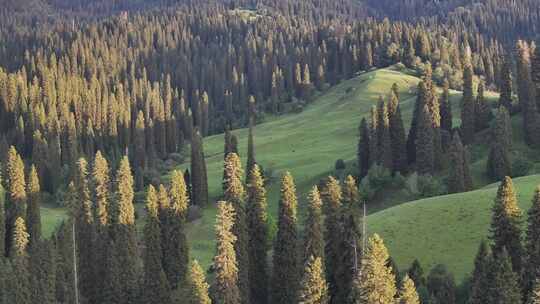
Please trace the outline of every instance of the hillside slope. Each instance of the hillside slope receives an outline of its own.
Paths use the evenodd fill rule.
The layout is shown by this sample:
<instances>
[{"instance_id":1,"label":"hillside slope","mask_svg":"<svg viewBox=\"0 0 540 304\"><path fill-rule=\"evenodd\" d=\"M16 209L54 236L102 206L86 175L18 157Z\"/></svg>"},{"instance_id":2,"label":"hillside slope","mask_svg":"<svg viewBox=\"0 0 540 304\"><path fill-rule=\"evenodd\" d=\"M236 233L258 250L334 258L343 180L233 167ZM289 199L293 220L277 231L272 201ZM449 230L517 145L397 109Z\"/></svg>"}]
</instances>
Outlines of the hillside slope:
<instances>
[{"instance_id":1,"label":"hillside slope","mask_svg":"<svg viewBox=\"0 0 540 304\"><path fill-rule=\"evenodd\" d=\"M487 239L491 217L491 209L497 190L498 184L493 184L475 191L437 197L415 201L384 210L368 216L368 233L379 233L384 239L392 256L402 270L407 269L415 258L419 259L423 267L428 270L433 266L440 263L447 265L449 270L453 272L458 282L462 281L473 269L473 261L479 244L482 239ZM533 175L525 177L514 179L514 185L518 194L519 204L525 216L530 206L534 190L540 183L540 175Z\"/></svg>"}]
</instances>

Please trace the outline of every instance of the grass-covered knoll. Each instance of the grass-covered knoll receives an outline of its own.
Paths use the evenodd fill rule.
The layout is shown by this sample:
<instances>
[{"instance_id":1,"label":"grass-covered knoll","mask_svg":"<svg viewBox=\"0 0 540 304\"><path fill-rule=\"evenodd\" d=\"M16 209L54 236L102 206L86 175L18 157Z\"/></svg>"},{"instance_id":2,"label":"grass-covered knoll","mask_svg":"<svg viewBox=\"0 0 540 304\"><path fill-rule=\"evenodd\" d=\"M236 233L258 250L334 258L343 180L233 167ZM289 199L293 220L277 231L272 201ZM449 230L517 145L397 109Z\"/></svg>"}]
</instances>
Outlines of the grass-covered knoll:
<instances>
[{"instance_id":1,"label":"grass-covered knoll","mask_svg":"<svg viewBox=\"0 0 540 304\"><path fill-rule=\"evenodd\" d=\"M277 212L279 177L286 169L294 175L301 201L299 208L304 208L305 195L310 187L324 177L333 172L336 159L345 159L349 168L353 167L356 152L359 123L362 117L368 117L372 105L376 104L380 95L386 96L393 83L398 83L400 90L401 107L406 128L409 126L416 98L414 94L419 78L397 71L392 68L388 68L365 73L336 86L317 98L300 113L281 116L268 122L257 125L255 132L256 158L267 172L272 171L274 178L270 187L268 200L271 216L275 217ZM215 209L212 205L205 210L202 218L189 225L188 232L192 248L191 254L202 262L202 266L208 266L214 253L214 235ZM224 140L222 134L205 138L204 145L208 170L210 196L215 201L221 194ZM247 129L233 130L233 133L239 137L239 148L244 166L247 146ZM454 117L459 118L459 104L461 97L460 92L452 92Z\"/></svg>"},{"instance_id":2,"label":"grass-covered knoll","mask_svg":"<svg viewBox=\"0 0 540 304\"><path fill-rule=\"evenodd\" d=\"M378 212L368 216L368 233L379 233L384 239L392 256L402 270L410 266L414 259L418 258L425 269L429 269L436 264L441 263L446 264L449 270L453 272L458 282L463 280L473 269L473 261L479 244L482 239L487 239L491 217L491 209L497 190L498 184L492 184L484 188L470 192L437 197L410 202ZM530 206L534 190L540 183L540 174L514 179L514 185L518 194L519 204L523 211L525 220L527 211Z\"/></svg>"}]
</instances>

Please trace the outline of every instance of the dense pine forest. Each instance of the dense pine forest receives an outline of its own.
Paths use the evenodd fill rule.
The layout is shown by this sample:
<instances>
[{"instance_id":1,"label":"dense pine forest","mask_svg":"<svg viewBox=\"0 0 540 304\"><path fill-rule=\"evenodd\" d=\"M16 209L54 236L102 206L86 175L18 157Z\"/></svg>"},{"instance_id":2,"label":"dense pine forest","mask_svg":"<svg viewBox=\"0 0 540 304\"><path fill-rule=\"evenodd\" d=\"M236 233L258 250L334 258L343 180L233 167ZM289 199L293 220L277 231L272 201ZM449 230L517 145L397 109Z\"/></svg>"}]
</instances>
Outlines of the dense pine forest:
<instances>
[{"instance_id":1,"label":"dense pine forest","mask_svg":"<svg viewBox=\"0 0 540 304\"><path fill-rule=\"evenodd\" d=\"M486 304L540 304L540 61L540 3L535 0L411 0L401 1L379 0L114 0L2 0L0 4L0 304L210 304Z\"/></svg>"}]
</instances>

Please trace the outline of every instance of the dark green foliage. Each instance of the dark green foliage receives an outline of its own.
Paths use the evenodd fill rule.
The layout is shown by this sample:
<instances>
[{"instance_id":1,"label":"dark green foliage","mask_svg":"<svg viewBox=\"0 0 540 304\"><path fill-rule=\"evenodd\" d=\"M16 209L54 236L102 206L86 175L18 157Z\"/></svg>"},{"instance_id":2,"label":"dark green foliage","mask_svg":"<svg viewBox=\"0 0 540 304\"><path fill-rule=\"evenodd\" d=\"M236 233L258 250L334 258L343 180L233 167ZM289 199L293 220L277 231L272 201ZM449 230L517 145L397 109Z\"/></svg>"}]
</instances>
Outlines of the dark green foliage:
<instances>
[{"instance_id":1,"label":"dark green foliage","mask_svg":"<svg viewBox=\"0 0 540 304\"><path fill-rule=\"evenodd\" d=\"M328 287L325 278L322 259L320 257L314 258L312 255L308 260L306 264L299 292L299 303L308 304L325 304L329 303Z\"/></svg>"},{"instance_id":2,"label":"dark green foliage","mask_svg":"<svg viewBox=\"0 0 540 304\"><path fill-rule=\"evenodd\" d=\"M492 272L490 280L489 299L487 303L502 304L517 304L522 303L521 296L521 292L519 284L519 275L513 271L511 258L503 247L501 252L496 256L492 264L491 271Z\"/></svg>"},{"instance_id":3,"label":"dark green foliage","mask_svg":"<svg viewBox=\"0 0 540 304\"><path fill-rule=\"evenodd\" d=\"M533 146L539 144L540 137L538 131L539 116L536 98L536 90L532 82L531 71L531 51L529 46L526 41L518 40L516 48L517 50L517 84L519 104L523 114L523 127L525 138L525 142L529 145Z\"/></svg>"},{"instance_id":4,"label":"dark green foliage","mask_svg":"<svg viewBox=\"0 0 540 304\"><path fill-rule=\"evenodd\" d=\"M32 303L37 304L55 304L56 302L55 292L56 282L56 253L53 245L51 241L44 241L38 240L31 243L30 252L30 269L31 277L30 277L32 297Z\"/></svg>"},{"instance_id":5,"label":"dark green foliage","mask_svg":"<svg viewBox=\"0 0 540 304\"><path fill-rule=\"evenodd\" d=\"M380 155L379 150L378 129L379 131L378 123L377 110L376 106L372 106L371 112L370 123L369 132L370 130L369 151L369 161L368 170L373 165L378 163Z\"/></svg>"},{"instance_id":6,"label":"dark green foliage","mask_svg":"<svg viewBox=\"0 0 540 304\"><path fill-rule=\"evenodd\" d=\"M247 210L247 221L249 240L248 246L249 258L249 271L250 287L251 303L257 303L266 304L268 297L268 282L267 257L268 223L266 192L264 185L264 181L260 171L259 166L255 164L249 177L248 184L248 199L246 208Z\"/></svg>"},{"instance_id":7,"label":"dark green foliage","mask_svg":"<svg viewBox=\"0 0 540 304\"><path fill-rule=\"evenodd\" d=\"M406 137L405 129L403 123L401 115L401 111L398 97L396 93L397 88L393 89L390 94L390 100L388 104L388 112L390 128L390 134L392 151L393 169L394 172L399 172L404 173L407 169Z\"/></svg>"},{"instance_id":8,"label":"dark green foliage","mask_svg":"<svg viewBox=\"0 0 540 304\"><path fill-rule=\"evenodd\" d=\"M36 167L32 165L29 175L27 187L28 201L27 211L26 215L27 221L28 231L30 235L30 243L33 243L41 239L41 215L40 211L41 201L41 191L39 179Z\"/></svg>"},{"instance_id":9,"label":"dark green foliage","mask_svg":"<svg viewBox=\"0 0 540 304\"><path fill-rule=\"evenodd\" d=\"M251 174L256 163L255 153L254 138L254 127L252 123L251 122L249 127L248 142L247 153L246 174L246 181L249 182L251 178L250 179L250 174Z\"/></svg>"},{"instance_id":10,"label":"dark green foliage","mask_svg":"<svg viewBox=\"0 0 540 304\"><path fill-rule=\"evenodd\" d=\"M473 94L473 72L471 62L470 53L470 49L467 49L466 59L464 64L463 81L463 93L461 117L461 135L463 139L463 143L467 145L471 144L474 140L474 136L476 128L475 117L475 102Z\"/></svg>"},{"instance_id":11,"label":"dark green foliage","mask_svg":"<svg viewBox=\"0 0 540 304\"><path fill-rule=\"evenodd\" d=\"M521 273L522 267L522 259L524 251L521 241L521 221L522 213L518 206L517 199L512 180L510 177L505 177L500 184L492 209L492 218L490 231L491 235L490 237L493 242L492 247L493 254L497 260L504 249L510 257L512 264L512 269L517 273Z\"/></svg>"},{"instance_id":12,"label":"dark green foliage","mask_svg":"<svg viewBox=\"0 0 540 304\"><path fill-rule=\"evenodd\" d=\"M511 63L509 58L505 58L500 74L500 81L499 88L500 92L499 105L505 107L507 111L511 112L512 108L512 86L511 67Z\"/></svg>"},{"instance_id":13,"label":"dark green foliage","mask_svg":"<svg viewBox=\"0 0 540 304\"><path fill-rule=\"evenodd\" d=\"M1 174L0 177L0 260L5 256L6 252L6 246L5 248L6 240L6 225L5 204L5 194L4 189L2 186Z\"/></svg>"},{"instance_id":14,"label":"dark green foliage","mask_svg":"<svg viewBox=\"0 0 540 304\"><path fill-rule=\"evenodd\" d=\"M382 96L378 104L377 113L377 132L378 156L378 161L377 163L388 169L392 170L393 166L392 152L393 152L391 144L390 125L387 106L384 102Z\"/></svg>"},{"instance_id":15,"label":"dark green foliage","mask_svg":"<svg viewBox=\"0 0 540 304\"><path fill-rule=\"evenodd\" d=\"M531 59L531 77L533 84L532 83L533 88L531 89L536 90L534 94L537 98L536 102L537 104L537 108L540 108L540 100L538 99L540 96L540 49L537 45L536 47L534 53Z\"/></svg>"},{"instance_id":16,"label":"dark green foliage","mask_svg":"<svg viewBox=\"0 0 540 304\"><path fill-rule=\"evenodd\" d=\"M430 272L427 278L427 287L432 297L436 302L433 303L442 304L454 304L456 296L455 297L456 288L453 276L451 273L449 273L445 266L441 264L434 267Z\"/></svg>"},{"instance_id":17,"label":"dark green foliage","mask_svg":"<svg viewBox=\"0 0 540 304\"><path fill-rule=\"evenodd\" d=\"M279 206L278 230L274 248L273 259L272 288L271 299L271 303L282 304L289 303L293 303L297 296L299 268L297 250L297 205L296 188L292 176L288 172L284 174L281 183L281 192Z\"/></svg>"},{"instance_id":18,"label":"dark green foliage","mask_svg":"<svg viewBox=\"0 0 540 304\"><path fill-rule=\"evenodd\" d=\"M534 286L540 276L540 187L537 187L535 191L534 196L532 199L532 206L528 211L527 224L527 228L525 240L525 249L526 253L525 258L524 277L523 275L524 294L528 295L533 292Z\"/></svg>"},{"instance_id":19,"label":"dark green foliage","mask_svg":"<svg viewBox=\"0 0 540 304\"><path fill-rule=\"evenodd\" d=\"M74 248L73 237L73 224L71 220L67 222L62 222L55 235L54 238L57 255L56 266L56 291L55 289L56 298L59 302L68 303L74 303L75 299L74 276L74 267L73 252ZM113 269L107 268L111 270L108 273L114 274ZM72 185L73 192L75 192L73 184ZM102 301L101 303L107 303Z\"/></svg>"},{"instance_id":20,"label":"dark green foliage","mask_svg":"<svg viewBox=\"0 0 540 304\"><path fill-rule=\"evenodd\" d=\"M150 185L147 192L146 209L147 213L146 222L144 229L144 253L143 257L144 269L144 276L141 290L140 303L146 303L165 304L170 302L170 291L169 284L162 266L161 230L158 212L158 199L156 191L154 187Z\"/></svg>"},{"instance_id":21,"label":"dark green foliage","mask_svg":"<svg viewBox=\"0 0 540 304\"><path fill-rule=\"evenodd\" d=\"M238 270L234 245L236 241L236 237L232 231L234 223L235 214L232 204L225 202L218 202L218 212L216 226L216 255L214 258L214 267L216 275L214 283L212 287L214 302L222 304L236 304L241 303L241 298L240 291L238 287Z\"/></svg>"},{"instance_id":22,"label":"dark green foliage","mask_svg":"<svg viewBox=\"0 0 540 304\"><path fill-rule=\"evenodd\" d=\"M417 170L419 174L431 174L435 171L434 138L434 131L430 118L429 109L427 105L425 105L421 114L418 126L418 131L416 145L416 162Z\"/></svg>"},{"instance_id":23,"label":"dark green foliage","mask_svg":"<svg viewBox=\"0 0 540 304\"><path fill-rule=\"evenodd\" d=\"M449 98L449 84L447 79L445 79L443 85L443 91L440 100L440 107L441 125L441 129L451 133L453 128L452 105Z\"/></svg>"},{"instance_id":24,"label":"dark green foliage","mask_svg":"<svg viewBox=\"0 0 540 304\"><path fill-rule=\"evenodd\" d=\"M425 285L425 280L423 268L422 268L418 259L415 259L412 264L408 271L408 275L417 287Z\"/></svg>"},{"instance_id":25,"label":"dark green foliage","mask_svg":"<svg viewBox=\"0 0 540 304\"><path fill-rule=\"evenodd\" d=\"M472 181L470 181L470 170L468 162L468 156L461 142L460 137L458 132L456 132L453 137L452 144L450 148L450 170L448 180L448 191L451 193L457 193L472 190Z\"/></svg>"},{"instance_id":26,"label":"dark green foliage","mask_svg":"<svg viewBox=\"0 0 540 304\"><path fill-rule=\"evenodd\" d=\"M191 147L191 192L192 190L191 202L196 205L201 206L206 206L208 202L208 183L206 167L206 163L203 150L202 137L196 128L192 136Z\"/></svg>"},{"instance_id":27,"label":"dark green foliage","mask_svg":"<svg viewBox=\"0 0 540 304\"><path fill-rule=\"evenodd\" d=\"M370 165L370 150L371 152L370 144L371 146L370 137L370 129L364 117L360 124L359 131L360 135L359 136L357 151L357 164L359 171L359 177L362 178L366 176L368 172Z\"/></svg>"},{"instance_id":28,"label":"dark green foliage","mask_svg":"<svg viewBox=\"0 0 540 304\"><path fill-rule=\"evenodd\" d=\"M471 289L469 303L472 304L481 304L489 302L489 288L491 283L490 280L490 275L492 263L492 257L487 244L486 241L483 240L480 245L474 262L474 271L472 275Z\"/></svg>"},{"instance_id":29,"label":"dark green foliage","mask_svg":"<svg viewBox=\"0 0 540 304\"><path fill-rule=\"evenodd\" d=\"M489 127L489 124L492 117L492 114L490 106L486 100L484 94L485 88L485 84L482 80L479 84L478 89L475 106L475 117L476 131L484 130Z\"/></svg>"},{"instance_id":30,"label":"dark green foliage","mask_svg":"<svg viewBox=\"0 0 540 304\"><path fill-rule=\"evenodd\" d=\"M510 152L511 148L512 134L512 128L510 122L509 112L504 107L500 107L495 120L491 127L491 134L490 147L487 164L487 174L494 180L500 180L506 176L512 176L512 161Z\"/></svg>"},{"instance_id":31,"label":"dark green foliage","mask_svg":"<svg viewBox=\"0 0 540 304\"><path fill-rule=\"evenodd\" d=\"M325 244L324 257L326 275L332 297L337 293L338 286L336 280L336 273L338 268L339 250L339 238L335 237L340 233L340 216L339 212L341 208L341 188L338 181L333 177L329 176L324 189L321 194L323 200L324 224L325 228L324 235Z\"/></svg>"},{"instance_id":32,"label":"dark green foliage","mask_svg":"<svg viewBox=\"0 0 540 304\"><path fill-rule=\"evenodd\" d=\"M182 173L176 170L171 173L171 182L169 190L170 202L169 208L164 211L166 214L166 221L161 223L162 237L162 252L163 268L171 288L175 289L185 280L188 271L189 257L189 248L185 232L185 222L187 215L189 201L186 184Z\"/></svg>"},{"instance_id":33,"label":"dark green foliage","mask_svg":"<svg viewBox=\"0 0 540 304\"><path fill-rule=\"evenodd\" d=\"M308 213L305 225L304 246L303 245L304 255L304 263L308 262L310 257L319 258L324 262L324 244L322 216L322 200L317 186L314 186L308 194L309 205L308 206Z\"/></svg>"}]
</instances>

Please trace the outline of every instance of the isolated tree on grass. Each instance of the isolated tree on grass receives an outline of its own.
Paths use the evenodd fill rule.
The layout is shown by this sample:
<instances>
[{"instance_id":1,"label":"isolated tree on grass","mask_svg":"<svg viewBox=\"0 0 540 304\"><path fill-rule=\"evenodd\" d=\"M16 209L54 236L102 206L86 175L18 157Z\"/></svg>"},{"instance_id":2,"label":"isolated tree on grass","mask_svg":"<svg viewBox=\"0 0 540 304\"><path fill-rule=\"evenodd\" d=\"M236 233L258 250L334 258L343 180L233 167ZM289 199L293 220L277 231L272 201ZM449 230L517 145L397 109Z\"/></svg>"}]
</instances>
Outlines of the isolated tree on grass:
<instances>
[{"instance_id":1,"label":"isolated tree on grass","mask_svg":"<svg viewBox=\"0 0 540 304\"><path fill-rule=\"evenodd\" d=\"M408 275L406 275L400 288L398 295L398 299L397 304L420 304L420 299L416 290L416 288L413 281L410 279Z\"/></svg>"},{"instance_id":2,"label":"isolated tree on grass","mask_svg":"<svg viewBox=\"0 0 540 304\"><path fill-rule=\"evenodd\" d=\"M475 258L474 265L474 270L472 275L471 290L469 301L470 304L482 304L489 302L490 274L492 265L492 259L490 251L486 241L482 240Z\"/></svg>"},{"instance_id":3,"label":"isolated tree on grass","mask_svg":"<svg viewBox=\"0 0 540 304\"><path fill-rule=\"evenodd\" d=\"M291 174L286 172L282 178L281 185L279 208L278 228L273 257L273 269L272 286L271 303L291 303L297 296L298 277L299 271L298 265L297 244L297 205L296 188Z\"/></svg>"},{"instance_id":4,"label":"isolated tree on grass","mask_svg":"<svg viewBox=\"0 0 540 304\"><path fill-rule=\"evenodd\" d=\"M268 219L267 210L266 191L264 187L264 181L258 165L255 164L249 177L248 183L247 220L249 241L248 245L249 259L249 268L250 290L251 302L265 304L268 297L267 287L268 283L267 258L267 250L266 246L268 237L268 228L267 223Z\"/></svg>"},{"instance_id":5,"label":"isolated tree on grass","mask_svg":"<svg viewBox=\"0 0 540 304\"><path fill-rule=\"evenodd\" d=\"M497 259L505 247L510 257L512 264L512 269L517 273L521 273L522 267L522 258L524 252L521 241L521 221L522 213L517 203L517 199L512 180L510 177L505 177L499 186L492 210L492 218L490 232L491 232L492 248L493 254Z\"/></svg>"},{"instance_id":6,"label":"isolated tree on grass","mask_svg":"<svg viewBox=\"0 0 540 304\"><path fill-rule=\"evenodd\" d=\"M511 176L512 172L512 163L510 151L511 151L512 131L509 113L504 107L500 107L496 118L491 128L491 135L490 148L487 163L487 174L494 180L500 180L507 176Z\"/></svg>"},{"instance_id":7,"label":"isolated tree on grass","mask_svg":"<svg viewBox=\"0 0 540 304\"><path fill-rule=\"evenodd\" d=\"M308 260L305 267L301 284L298 303L303 304L325 304L329 303L329 295L328 286L326 282L322 261L320 257L314 258L312 255Z\"/></svg>"},{"instance_id":8,"label":"isolated tree on grass","mask_svg":"<svg viewBox=\"0 0 540 304\"><path fill-rule=\"evenodd\" d=\"M361 268L356 277L353 283L353 290L351 294L351 303L358 304L382 304L393 303L396 293L395 278L391 268L387 266L389 255L382 239L376 234L369 239L365 255L363 259Z\"/></svg>"},{"instance_id":9,"label":"isolated tree on grass","mask_svg":"<svg viewBox=\"0 0 540 304\"><path fill-rule=\"evenodd\" d=\"M240 159L236 153L229 153L225 160L224 167L224 178L223 182L224 194L224 199L232 204L235 209L235 219L233 227L233 232L236 237L235 247L236 257L238 268L238 285L241 295L242 303L248 303L250 298L249 293L249 258L248 245L249 239L247 221L245 199L245 190L242 182L243 174Z\"/></svg>"},{"instance_id":10,"label":"isolated tree on grass","mask_svg":"<svg viewBox=\"0 0 540 304\"><path fill-rule=\"evenodd\" d=\"M205 275L203 270L199 264L195 259L191 264L191 265L188 277L188 290L189 294L186 300L188 304L211 304L211 300L209 296L209 285L206 281Z\"/></svg>"},{"instance_id":11,"label":"isolated tree on grass","mask_svg":"<svg viewBox=\"0 0 540 304\"><path fill-rule=\"evenodd\" d=\"M215 302L225 304L236 304L241 303L240 291L238 287L238 270L234 245L236 238L232 230L233 228L235 215L233 206L229 203L221 201L217 204L218 212L216 226L216 255L214 258L214 267L216 275L213 288Z\"/></svg>"}]
</instances>

